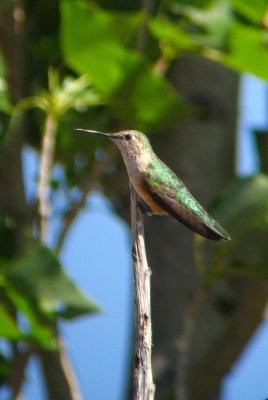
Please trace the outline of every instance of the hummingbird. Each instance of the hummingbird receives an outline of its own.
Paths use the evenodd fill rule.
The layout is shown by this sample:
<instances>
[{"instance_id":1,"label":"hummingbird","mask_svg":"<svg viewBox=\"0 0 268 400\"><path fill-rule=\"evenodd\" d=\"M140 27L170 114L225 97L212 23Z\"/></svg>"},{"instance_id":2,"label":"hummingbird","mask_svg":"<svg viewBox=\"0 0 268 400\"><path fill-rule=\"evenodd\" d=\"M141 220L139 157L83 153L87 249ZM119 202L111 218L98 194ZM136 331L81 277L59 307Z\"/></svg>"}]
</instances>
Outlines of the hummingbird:
<instances>
[{"instance_id":1,"label":"hummingbird","mask_svg":"<svg viewBox=\"0 0 268 400\"><path fill-rule=\"evenodd\" d=\"M147 214L163 215L168 214L196 233L206 238L213 240L230 240L230 236L206 211L193 196L174 172L163 162L158 158L153 149L147 136L141 132L134 130L128 130L115 133L106 133L90 130L77 128L76 130L79 131L102 136L110 138L118 147L121 152L129 177L130 181L141 200L141 209Z\"/></svg>"}]
</instances>

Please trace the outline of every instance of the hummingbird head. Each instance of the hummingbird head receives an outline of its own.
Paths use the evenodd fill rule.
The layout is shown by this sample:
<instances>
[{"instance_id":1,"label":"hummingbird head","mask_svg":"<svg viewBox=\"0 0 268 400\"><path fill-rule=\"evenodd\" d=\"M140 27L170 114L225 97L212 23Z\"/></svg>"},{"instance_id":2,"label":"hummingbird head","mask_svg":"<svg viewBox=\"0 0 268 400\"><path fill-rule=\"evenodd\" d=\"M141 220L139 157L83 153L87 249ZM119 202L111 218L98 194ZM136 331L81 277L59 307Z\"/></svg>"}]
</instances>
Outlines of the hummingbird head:
<instances>
[{"instance_id":1,"label":"hummingbird head","mask_svg":"<svg viewBox=\"0 0 268 400\"><path fill-rule=\"evenodd\" d=\"M115 133L105 133L101 132L82 129L75 129L78 131L94 134L107 137L111 139L119 148L124 158L129 159L135 159L139 157L144 153L146 153L151 150L151 146L149 140L146 135L141 132L133 130L122 131Z\"/></svg>"}]
</instances>

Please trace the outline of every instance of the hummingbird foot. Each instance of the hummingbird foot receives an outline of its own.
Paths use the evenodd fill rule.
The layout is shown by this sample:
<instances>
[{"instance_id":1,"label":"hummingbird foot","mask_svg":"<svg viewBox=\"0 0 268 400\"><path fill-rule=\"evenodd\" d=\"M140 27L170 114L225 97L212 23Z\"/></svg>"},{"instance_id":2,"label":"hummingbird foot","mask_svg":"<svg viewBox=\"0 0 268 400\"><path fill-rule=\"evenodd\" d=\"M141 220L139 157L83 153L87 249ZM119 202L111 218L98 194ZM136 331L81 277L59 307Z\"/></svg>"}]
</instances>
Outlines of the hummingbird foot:
<instances>
[{"instance_id":1,"label":"hummingbird foot","mask_svg":"<svg viewBox=\"0 0 268 400\"><path fill-rule=\"evenodd\" d=\"M154 214L153 213L153 211L145 201L137 194L137 199L138 205L140 208L143 214L150 215Z\"/></svg>"}]
</instances>

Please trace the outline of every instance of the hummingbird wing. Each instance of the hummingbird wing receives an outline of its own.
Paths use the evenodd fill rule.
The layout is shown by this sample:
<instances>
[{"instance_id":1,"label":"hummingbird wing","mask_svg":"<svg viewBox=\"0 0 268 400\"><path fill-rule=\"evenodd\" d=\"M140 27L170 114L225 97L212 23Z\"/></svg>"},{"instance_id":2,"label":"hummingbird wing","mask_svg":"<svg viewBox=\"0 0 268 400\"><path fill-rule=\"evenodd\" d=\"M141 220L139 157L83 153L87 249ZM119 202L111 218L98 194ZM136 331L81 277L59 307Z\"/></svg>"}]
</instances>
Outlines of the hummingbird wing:
<instances>
[{"instance_id":1,"label":"hummingbird wing","mask_svg":"<svg viewBox=\"0 0 268 400\"><path fill-rule=\"evenodd\" d=\"M155 162L149 165L143 184L154 202L174 218L195 232L211 240L230 240L230 236L205 210L191 194L183 183L159 158L157 163Z\"/></svg>"}]
</instances>

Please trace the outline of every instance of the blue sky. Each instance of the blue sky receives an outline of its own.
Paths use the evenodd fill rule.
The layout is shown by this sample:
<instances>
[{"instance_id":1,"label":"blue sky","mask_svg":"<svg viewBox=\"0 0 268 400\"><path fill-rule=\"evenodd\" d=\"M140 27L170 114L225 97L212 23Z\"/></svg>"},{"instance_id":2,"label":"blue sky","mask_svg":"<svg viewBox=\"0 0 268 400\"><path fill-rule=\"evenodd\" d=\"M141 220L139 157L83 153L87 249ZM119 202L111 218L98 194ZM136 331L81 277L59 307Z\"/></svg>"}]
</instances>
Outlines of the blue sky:
<instances>
[{"instance_id":1,"label":"blue sky","mask_svg":"<svg viewBox=\"0 0 268 400\"><path fill-rule=\"evenodd\" d=\"M130 237L128 227L117 217L113 214L110 203L98 193L94 193L89 199L87 209L81 212L66 241L62 254L62 260L68 272L82 289L103 308L103 313L60 325L65 339L66 346L84 398L94 400L123 400L126 387L125 381L128 371L129 355L131 348L132 303L132 273ZM268 322L263 322L232 370L226 377L222 392L222 400L264 400L268 395L268 383L266 374L268 334ZM256 171L259 166L254 149L254 142L250 132L251 128L267 127L267 116L266 90L263 83L251 77L245 76L241 88L240 135L238 139L239 152L237 162L237 169L240 174L246 175ZM24 390L26 400L36 399L41 400L45 399L41 386L41 380L37 361L33 360L29 367L29 378ZM27 149L24 159L28 195L32 196L34 192L38 161L37 155Z\"/></svg>"}]
</instances>

